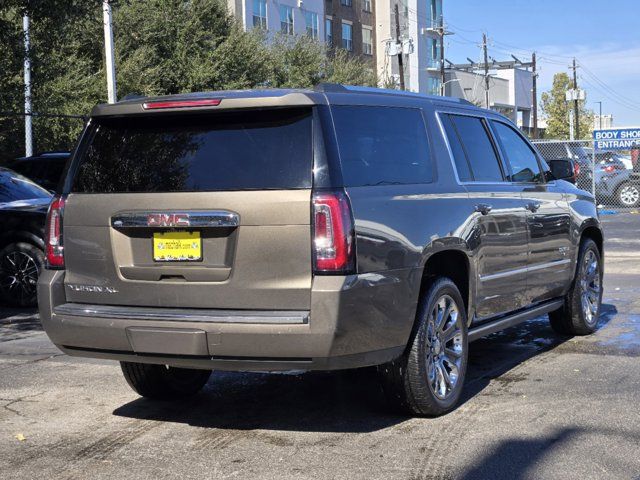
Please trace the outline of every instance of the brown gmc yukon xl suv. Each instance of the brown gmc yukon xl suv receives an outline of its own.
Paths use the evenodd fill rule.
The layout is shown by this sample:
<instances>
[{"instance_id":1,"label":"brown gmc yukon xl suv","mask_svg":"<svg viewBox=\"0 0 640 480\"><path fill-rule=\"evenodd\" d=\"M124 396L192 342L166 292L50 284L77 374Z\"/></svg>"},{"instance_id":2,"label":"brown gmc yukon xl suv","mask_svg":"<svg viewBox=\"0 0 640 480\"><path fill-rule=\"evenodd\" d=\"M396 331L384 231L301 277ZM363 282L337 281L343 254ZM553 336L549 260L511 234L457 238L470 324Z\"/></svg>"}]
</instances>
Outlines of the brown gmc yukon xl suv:
<instances>
[{"instance_id":1,"label":"brown gmc yukon xl suv","mask_svg":"<svg viewBox=\"0 0 640 480\"><path fill-rule=\"evenodd\" d=\"M41 319L50 338L65 354L120 360L125 378L135 391L149 398L177 398L198 392L214 370L252 371L325 370L377 366L385 392L392 403L413 415L439 415L454 408L462 392L470 341L546 313L554 329L565 334L588 334L596 328L602 295L603 237L593 197L557 177L513 124L500 115L459 100L327 84L314 90L273 90L218 92L133 100L95 107L80 141L66 168L65 180L49 208L46 245L47 266L38 283Z\"/></svg>"}]
</instances>

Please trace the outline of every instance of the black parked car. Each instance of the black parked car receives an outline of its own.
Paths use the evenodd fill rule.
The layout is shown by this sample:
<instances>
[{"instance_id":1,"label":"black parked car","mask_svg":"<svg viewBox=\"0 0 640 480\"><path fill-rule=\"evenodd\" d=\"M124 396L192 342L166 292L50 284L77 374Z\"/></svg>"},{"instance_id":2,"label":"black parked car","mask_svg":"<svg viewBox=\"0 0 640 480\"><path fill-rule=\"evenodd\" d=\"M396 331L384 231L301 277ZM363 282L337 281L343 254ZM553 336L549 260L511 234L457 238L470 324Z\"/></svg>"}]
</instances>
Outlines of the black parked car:
<instances>
[{"instance_id":1,"label":"black parked car","mask_svg":"<svg viewBox=\"0 0 640 480\"><path fill-rule=\"evenodd\" d=\"M52 191L57 187L67 161L70 156L70 152L44 152L37 155L19 158L15 160L7 165L14 171L29 178L47 190Z\"/></svg>"},{"instance_id":2,"label":"black parked car","mask_svg":"<svg viewBox=\"0 0 640 480\"><path fill-rule=\"evenodd\" d=\"M22 307L36 306L36 286L39 274L44 265L44 230L46 214L51 197L49 192L29 179L6 168L0 168L0 304Z\"/></svg>"}]
</instances>

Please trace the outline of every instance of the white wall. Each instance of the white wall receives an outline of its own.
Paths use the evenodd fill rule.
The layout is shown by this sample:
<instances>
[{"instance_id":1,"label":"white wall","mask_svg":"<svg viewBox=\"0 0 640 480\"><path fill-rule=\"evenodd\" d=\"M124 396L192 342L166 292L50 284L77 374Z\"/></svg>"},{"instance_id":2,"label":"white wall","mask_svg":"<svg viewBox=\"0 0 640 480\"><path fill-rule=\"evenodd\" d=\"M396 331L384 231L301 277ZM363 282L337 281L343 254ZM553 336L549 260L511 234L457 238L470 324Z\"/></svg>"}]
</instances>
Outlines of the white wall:
<instances>
[{"instance_id":1,"label":"white wall","mask_svg":"<svg viewBox=\"0 0 640 480\"><path fill-rule=\"evenodd\" d=\"M267 0L267 26L270 34L277 34L280 30L280 5L293 7L294 23L294 33L300 35L306 34L306 26L304 12L309 11L318 14L318 29L319 35L318 40L324 41L325 37L325 19L324 0L304 0L300 3L296 0L279 0L276 2L272 0ZM253 28L253 0L228 0L230 8L243 23L245 30L249 30Z\"/></svg>"},{"instance_id":2,"label":"white wall","mask_svg":"<svg viewBox=\"0 0 640 480\"><path fill-rule=\"evenodd\" d=\"M427 93L429 77L439 78L439 72L426 70L432 64L430 38L438 38L437 34L424 31L427 27L431 26L430 0L397 0L399 5L401 35L412 39L414 48L413 53L404 57L405 77L405 88L414 92ZM399 73L397 57L388 57L385 47L387 39L395 39L396 34L394 8L396 0L376 0L376 37L378 42L377 55L377 68L381 83L385 78ZM442 10L439 5L438 10Z\"/></svg>"}]
</instances>

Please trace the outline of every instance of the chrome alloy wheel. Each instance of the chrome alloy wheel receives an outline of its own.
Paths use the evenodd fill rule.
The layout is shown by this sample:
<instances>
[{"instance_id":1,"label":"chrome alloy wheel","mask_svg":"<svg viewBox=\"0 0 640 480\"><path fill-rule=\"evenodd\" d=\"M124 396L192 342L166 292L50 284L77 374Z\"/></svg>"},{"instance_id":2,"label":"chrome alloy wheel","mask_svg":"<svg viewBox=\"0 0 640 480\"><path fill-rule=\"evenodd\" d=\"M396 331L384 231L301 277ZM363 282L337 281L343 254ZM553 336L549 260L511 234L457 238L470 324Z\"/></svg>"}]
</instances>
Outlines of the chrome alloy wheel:
<instances>
[{"instance_id":1,"label":"chrome alloy wheel","mask_svg":"<svg viewBox=\"0 0 640 480\"><path fill-rule=\"evenodd\" d=\"M12 251L0 259L0 288L8 296L22 302L34 297L36 290L39 272L37 264L34 258L24 252L18 251Z\"/></svg>"},{"instance_id":2,"label":"chrome alloy wheel","mask_svg":"<svg viewBox=\"0 0 640 480\"><path fill-rule=\"evenodd\" d=\"M583 258L582 271L580 280L581 292L581 304L585 320L589 325L593 325L597 320L597 316L599 308L601 289L600 268L596 254L592 250L588 250Z\"/></svg>"},{"instance_id":3,"label":"chrome alloy wheel","mask_svg":"<svg viewBox=\"0 0 640 480\"><path fill-rule=\"evenodd\" d=\"M427 359L427 371L429 387L438 399L444 400L454 391L457 385L462 367L463 351L462 317L454 300L448 295L443 295L438 299L428 317L426 337Z\"/></svg>"},{"instance_id":4,"label":"chrome alloy wheel","mask_svg":"<svg viewBox=\"0 0 640 480\"><path fill-rule=\"evenodd\" d=\"M620 191L619 197L622 204L626 206L635 206L638 202L640 198L640 188L635 185L625 185Z\"/></svg>"}]
</instances>

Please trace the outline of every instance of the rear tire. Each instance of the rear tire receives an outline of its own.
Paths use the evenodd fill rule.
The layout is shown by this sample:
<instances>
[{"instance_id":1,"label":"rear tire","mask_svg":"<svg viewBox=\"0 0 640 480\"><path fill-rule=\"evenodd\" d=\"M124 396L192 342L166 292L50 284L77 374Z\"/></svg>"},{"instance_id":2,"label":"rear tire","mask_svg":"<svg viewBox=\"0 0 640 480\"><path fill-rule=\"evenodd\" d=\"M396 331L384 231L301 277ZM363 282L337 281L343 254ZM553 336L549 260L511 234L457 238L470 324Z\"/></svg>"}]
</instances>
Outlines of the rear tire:
<instances>
[{"instance_id":1,"label":"rear tire","mask_svg":"<svg viewBox=\"0 0 640 480\"><path fill-rule=\"evenodd\" d=\"M120 362L123 374L130 387L138 394L149 399L166 400L172 400L189 397L199 392L207 382L212 372L209 370L189 369L173 367L162 365L127 362Z\"/></svg>"},{"instance_id":2,"label":"rear tire","mask_svg":"<svg viewBox=\"0 0 640 480\"><path fill-rule=\"evenodd\" d=\"M553 329L558 333L566 335L587 335L593 333L597 326L601 305L603 291L602 286L602 277L603 273L601 256L595 241L585 237L580 244L576 273L569 292L565 295L563 307L549 314L550 323Z\"/></svg>"},{"instance_id":3,"label":"rear tire","mask_svg":"<svg viewBox=\"0 0 640 480\"><path fill-rule=\"evenodd\" d=\"M468 352L467 321L464 303L457 287L449 278L439 277L434 279L422 297L418 310L415 329L405 353L395 361L378 367L382 385L388 400L393 407L411 415L437 416L449 412L457 405L462 391L467 367Z\"/></svg>"},{"instance_id":4,"label":"rear tire","mask_svg":"<svg viewBox=\"0 0 640 480\"><path fill-rule=\"evenodd\" d=\"M23 242L16 242L8 245L0 251L0 302L13 307L37 307L37 283L39 275L44 267L44 252L34 245Z\"/></svg>"}]
</instances>

